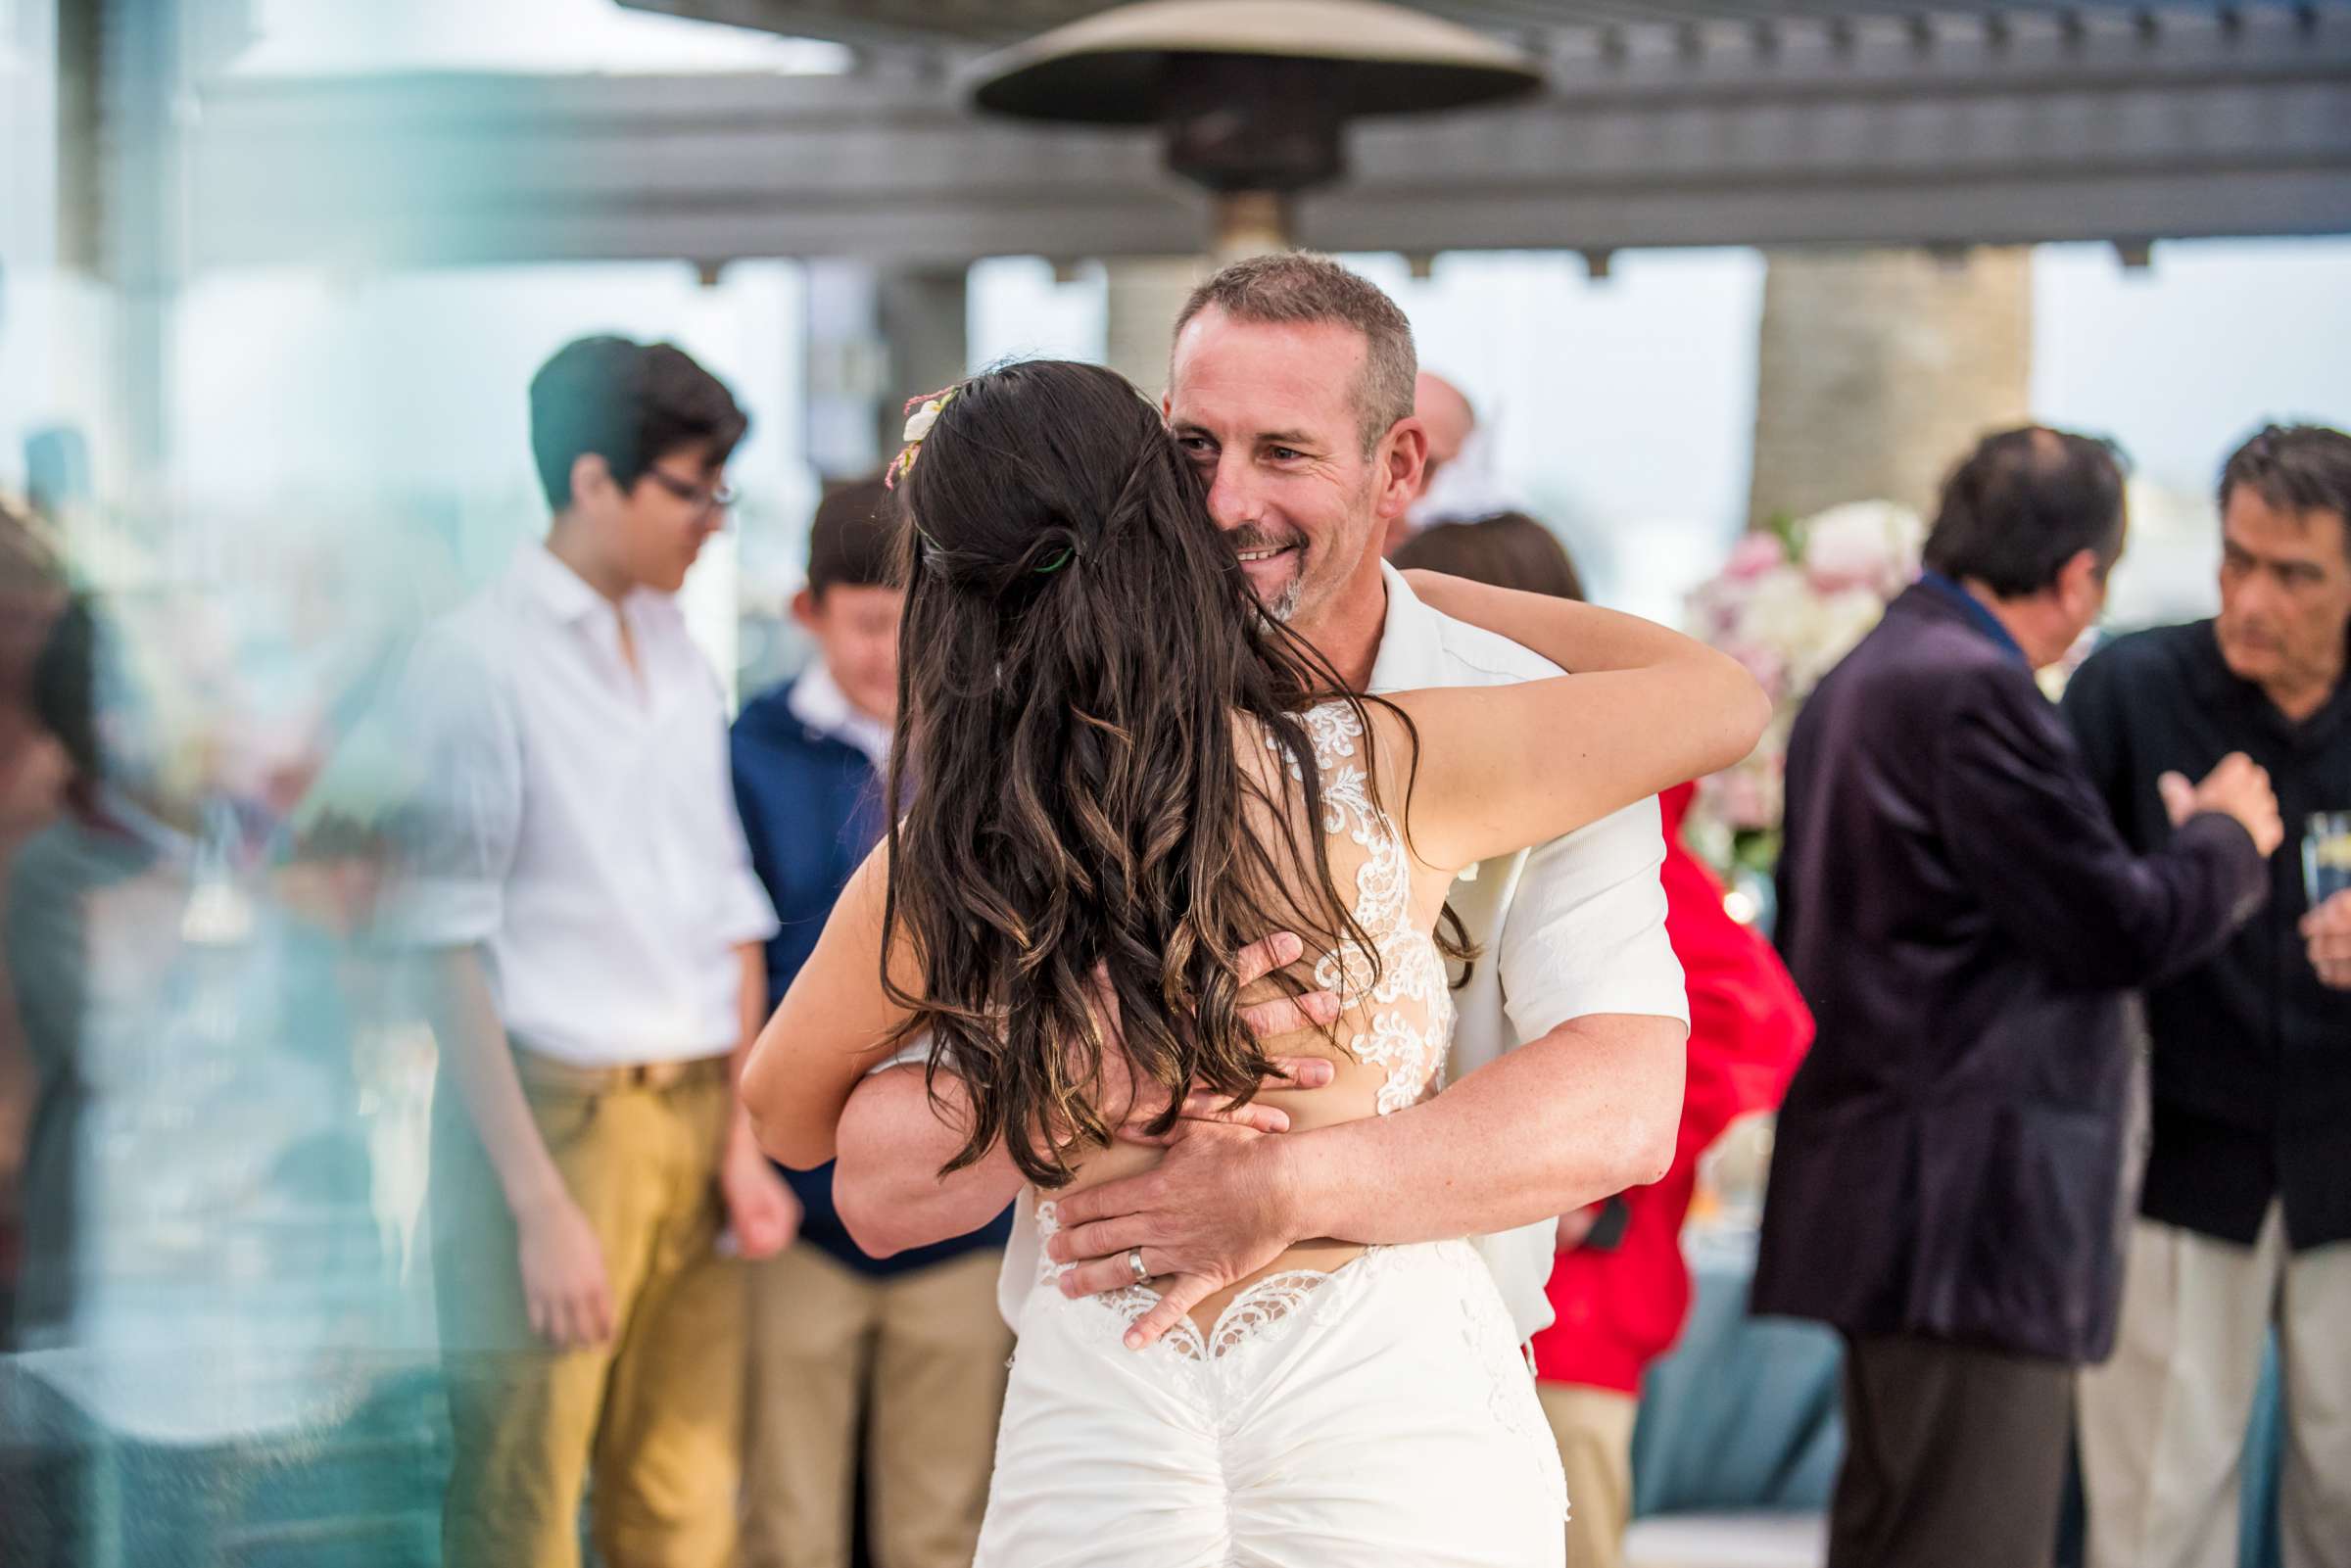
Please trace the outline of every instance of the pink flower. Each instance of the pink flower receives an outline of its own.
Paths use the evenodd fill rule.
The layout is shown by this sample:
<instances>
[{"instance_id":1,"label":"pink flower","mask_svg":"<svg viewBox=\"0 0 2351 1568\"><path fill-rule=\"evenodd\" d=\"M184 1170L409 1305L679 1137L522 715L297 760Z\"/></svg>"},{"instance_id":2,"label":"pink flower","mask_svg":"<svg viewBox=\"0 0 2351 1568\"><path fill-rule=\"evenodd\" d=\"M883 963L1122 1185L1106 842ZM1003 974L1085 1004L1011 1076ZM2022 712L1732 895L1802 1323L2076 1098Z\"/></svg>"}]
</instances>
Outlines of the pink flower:
<instances>
[{"instance_id":1,"label":"pink flower","mask_svg":"<svg viewBox=\"0 0 2351 1568\"><path fill-rule=\"evenodd\" d=\"M1743 535L1734 546L1721 574L1730 580L1743 581L1753 579L1786 562L1786 550L1777 535L1762 531L1749 531Z\"/></svg>"},{"instance_id":2,"label":"pink flower","mask_svg":"<svg viewBox=\"0 0 2351 1568\"><path fill-rule=\"evenodd\" d=\"M1720 776L1720 811L1726 823L1738 830L1766 829L1776 825L1776 812L1765 783L1750 771L1742 769Z\"/></svg>"}]
</instances>

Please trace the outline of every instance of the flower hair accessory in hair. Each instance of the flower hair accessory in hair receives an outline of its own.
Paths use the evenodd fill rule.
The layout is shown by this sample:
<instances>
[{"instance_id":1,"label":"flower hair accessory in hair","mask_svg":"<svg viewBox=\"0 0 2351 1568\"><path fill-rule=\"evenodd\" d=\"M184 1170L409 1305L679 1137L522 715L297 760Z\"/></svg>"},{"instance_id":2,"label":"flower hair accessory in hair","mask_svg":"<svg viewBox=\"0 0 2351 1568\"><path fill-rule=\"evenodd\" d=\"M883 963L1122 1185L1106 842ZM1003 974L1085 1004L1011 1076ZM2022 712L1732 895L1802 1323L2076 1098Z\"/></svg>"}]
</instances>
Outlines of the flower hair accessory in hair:
<instances>
[{"instance_id":1,"label":"flower hair accessory in hair","mask_svg":"<svg viewBox=\"0 0 2351 1568\"><path fill-rule=\"evenodd\" d=\"M885 489L893 489L897 480L912 470L921 447L945 405L957 396L960 386L951 386L935 393L909 400L904 406L908 416L902 433L903 449L885 473Z\"/></svg>"}]
</instances>

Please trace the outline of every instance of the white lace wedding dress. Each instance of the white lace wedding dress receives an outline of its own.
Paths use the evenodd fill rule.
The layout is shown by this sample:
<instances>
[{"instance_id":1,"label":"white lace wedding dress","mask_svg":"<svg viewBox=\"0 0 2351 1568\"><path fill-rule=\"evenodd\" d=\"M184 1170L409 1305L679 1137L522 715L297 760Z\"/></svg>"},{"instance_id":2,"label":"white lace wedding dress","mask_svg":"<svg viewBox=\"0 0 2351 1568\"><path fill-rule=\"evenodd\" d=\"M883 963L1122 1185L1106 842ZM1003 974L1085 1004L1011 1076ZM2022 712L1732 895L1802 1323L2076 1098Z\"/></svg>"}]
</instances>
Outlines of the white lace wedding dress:
<instances>
[{"instance_id":1,"label":"white lace wedding dress","mask_svg":"<svg viewBox=\"0 0 2351 1568\"><path fill-rule=\"evenodd\" d=\"M1280 1269L1238 1293L1205 1334L1188 1319L1145 1352L1127 1351L1122 1334L1159 1299L1146 1285L1073 1301L1061 1295L1048 1262L1024 1303L977 1568L1538 1568L1564 1563L1564 1477L1508 1312L1487 1268L1466 1240L1371 1248L1332 1271ZM1377 979L1360 951L1324 955L1316 976L1347 1003L1340 1033L1356 1062L1384 1069L1374 1110L1387 1116L1433 1093L1455 1021L1443 961L1428 931L1410 920L1411 863L1397 825L1370 799L1355 712L1335 702L1307 715L1316 748L1334 867L1357 858L1355 919L1378 952ZM1051 1202L1036 1205L1038 1228L1049 1235L1058 1223Z\"/></svg>"}]
</instances>

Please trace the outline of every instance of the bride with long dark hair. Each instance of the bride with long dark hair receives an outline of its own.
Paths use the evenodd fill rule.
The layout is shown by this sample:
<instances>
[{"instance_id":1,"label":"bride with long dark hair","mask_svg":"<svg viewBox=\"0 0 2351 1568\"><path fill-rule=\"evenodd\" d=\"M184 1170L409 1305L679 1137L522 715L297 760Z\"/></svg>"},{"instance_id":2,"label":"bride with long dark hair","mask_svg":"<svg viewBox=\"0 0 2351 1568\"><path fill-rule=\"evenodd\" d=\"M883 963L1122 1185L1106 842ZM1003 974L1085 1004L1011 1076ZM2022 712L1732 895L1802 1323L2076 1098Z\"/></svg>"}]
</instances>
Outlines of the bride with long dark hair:
<instances>
[{"instance_id":1,"label":"bride with long dark hair","mask_svg":"<svg viewBox=\"0 0 2351 1568\"><path fill-rule=\"evenodd\" d=\"M1733 662L1661 628L1581 604L1483 590L1490 627L1576 674L1515 685L1362 697L1257 598L1158 410L1111 370L1038 360L984 373L943 395L900 465L906 604L886 840L854 878L746 1067L743 1096L771 1154L800 1168L831 1159L840 1113L860 1077L928 1033L935 1105L965 1139L950 1170L1003 1150L1039 1192L1038 1224L1055 1225L1054 1197L1147 1169L1160 1151L1113 1133L1139 1114L1163 1134L1190 1105L1271 1103L1296 1126L1387 1115L1434 1094L1453 1024L1447 964L1476 961L1450 933L1444 896L1463 867L1559 835L1746 754L1767 716L1760 690ZM980 1562L1025 1568L1063 1563L1544 1564L1562 1552L1559 1466L1494 1282L1464 1241L1369 1248L1333 1240L1299 1243L1258 1275L1206 1298L1162 1341L1132 1352L1126 1331L1160 1296L1147 1275L1109 1295L1066 1298L1046 1271L1024 1305ZM1337 992L1339 1016L1323 1026L1261 1043L1240 1014L1267 995ZM1302 939L1296 964L1244 985L1242 951L1276 930ZM1282 1088L1289 1062L1328 1061L1326 1088Z\"/></svg>"}]
</instances>

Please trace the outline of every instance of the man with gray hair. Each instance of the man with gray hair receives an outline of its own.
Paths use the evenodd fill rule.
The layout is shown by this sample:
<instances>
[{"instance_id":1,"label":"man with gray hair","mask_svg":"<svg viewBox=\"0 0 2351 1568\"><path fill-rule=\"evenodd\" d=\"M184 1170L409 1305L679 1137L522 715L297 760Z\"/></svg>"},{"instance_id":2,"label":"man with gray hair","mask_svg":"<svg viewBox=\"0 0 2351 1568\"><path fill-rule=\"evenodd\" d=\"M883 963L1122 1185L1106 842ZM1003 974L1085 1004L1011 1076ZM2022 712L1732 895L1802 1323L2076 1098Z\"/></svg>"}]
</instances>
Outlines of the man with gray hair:
<instances>
[{"instance_id":1,"label":"man with gray hair","mask_svg":"<svg viewBox=\"0 0 2351 1568\"><path fill-rule=\"evenodd\" d=\"M1172 1284L1131 1343L1149 1344L1214 1291L1248 1277L1297 1240L1322 1237L1375 1244L1476 1236L1523 1338L1545 1325L1556 1216L1661 1175L1673 1153L1688 1016L1681 972L1665 935L1658 808L1648 800L1559 840L1477 867L1454 886L1451 902L1484 955L1461 992L1451 1088L1390 1117L1271 1135L1220 1120L1183 1120L1158 1167L1059 1200L1063 1228L1051 1244L1072 1295L1128 1285L1135 1249ZM1177 319L1165 414L1255 590L1354 687L1368 691L1503 684L1558 673L1544 658L1431 609L1380 557L1382 536L1417 496L1427 443L1414 412L1415 357L1408 320L1380 290L1326 258L1295 253L1252 259L1225 268L1197 289ZM858 1243L878 1257L976 1228L1021 1191L1023 1179L1002 1151L941 1178L962 1137L932 1109L920 1066L879 1070L854 1094L839 1125L836 1202ZM1005 1277L1008 1309L1037 1279L1035 1228L1016 1222ZM1252 1022L1269 1036L1335 1014L1326 992L1262 1010Z\"/></svg>"}]
</instances>

